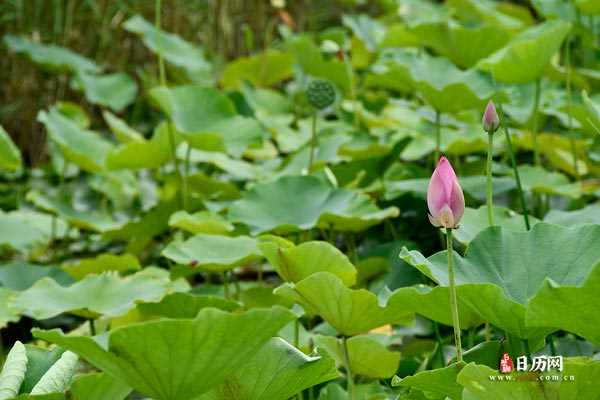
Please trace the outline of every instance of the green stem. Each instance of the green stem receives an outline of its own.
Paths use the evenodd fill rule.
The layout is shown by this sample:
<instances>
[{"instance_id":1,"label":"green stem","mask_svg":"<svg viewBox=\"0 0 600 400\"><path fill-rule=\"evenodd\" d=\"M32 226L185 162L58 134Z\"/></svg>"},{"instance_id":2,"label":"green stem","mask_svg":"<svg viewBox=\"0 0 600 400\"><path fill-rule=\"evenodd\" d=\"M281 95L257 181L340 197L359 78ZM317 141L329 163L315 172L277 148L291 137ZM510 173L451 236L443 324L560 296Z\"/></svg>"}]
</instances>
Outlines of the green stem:
<instances>
[{"instance_id":1,"label":"green stem","mask_svg":"<svg viewBox=\"0 0 600 400\"><path fill-rule=\"evenodd\" d=\"M568 117L568 128L570 143L570 147L573 160L573 164L576 180L579 180L580 178L578 167L578 162L575 137L573 130L572 103L572 99L571 95L572 89L572 82L571 51L571 40L570 36L566 39L565 60L567 73L566 82L567 97Z\"/></svg>"},{"instance_id":2,"label":"green stem","mask_svg":"<svg viewBox=\"0 0 600 400\"><path fill-rule=\"evenodd\" d=\"M488 218L489 226L494 226L493 203L493 192L492 173L493 151L493 132L489 131L488 134L488 140L487 163L486 171L487 179L487 204Z\"/></svg>"},{"instance_id":3,"label":"green stem","mask_svg":"<svg viewBox=\"0 0 600 400\"><path fill-rule=\"evenodd\" d=\"M538 78L535 83L535 91L534 106L533 119L532 136L534 155L534 161L536 166L539 166L541 164L539 147L538 138L538 117L539 107L541 92L541 80L542 79Z\"/></svg>"},{"instance_id":4,"label":"green stem","mask_svg":"<svg viewBox=\"0 0 600 400\"><path fill-rule=\"evenodd\" d=\"M353 373L352 373L350 360L347 342L347 339L344 335L340 340L341 348L343 356L344 367L346 371L347 384L348 398L350 400L355 400L354 379Z\"/></svg>"},{"instance_id":5,"label":"green stem","mask_svg":"<svg viewBox=\"0 0 600 400\"><path fill-rule=\"evenodd\" d=\"M504 121L504 114L503 109L501 103L499 107L502 119L501 126L505 134L507 148L511 162L511 165L513 170L519 196L526 229L530 230L529 214L525 197L521 182L518 168L515 156L512 145L512 142L509 131Z\"/></svg>"},{"instance_id":6,"label":"green stem","mask_svg":"<svg viewBox=\"0 0 600 400\"><path fill-rule=\"evenodd\" d=\"M312 126L311 131L310 150L308 168L307 172L309 175L312 173L312 169L314 160L314 154L316 145L316 141L317 119L317 112L315 111L313 115Z\"/></svg>"},{"instance_id":7,"label":"green stem","mask_svg":"<svg viewBox=\"0 0 600 400\"><path fill-rule=\"evenodd\" d=\"M355 81L354 76L354 72L350 61L345 51L342 51L342 55L344 64L346 69L347 76L350 83L350 94L353 106L354 122L354 126L357 131L359 127L359 113Z\"/></svg>"},{"instance_id":8,"label":"green stem","mask_svg":"<svg viewBox=\"0 0 600 400\"><path fill-rule=\"evenodd\" d=\"M462 362L462 355L461 336L458 312L457 298L456 293L453 257L453 251L452 228L446 228L446 232L448 261L448 266L450 301L452 315L455 343L458 362Z\"/></svg>"},{"instance_id":9,"label":"green stem","mask_svg":"<svg viewBox=\"0 0 600 400\"><path fill-rule=\"evenodd\" d=\"M488 342L491 340L491 328L489 322L485 322L484 327L484 331L485 341Z\"/></svg>"},{"instance_id":10,"label":"green stem","mask_svg":"<svg viewBox=\"0 0 600 400\"><path fill-rule=\"evenodd\" d=\"M159 47L156 52L158 57L159 71L159 81L161 86L166 86L166 80L165 67L164 60L162 54L161 43L157 43ZM155 28L160 31L161 28L161 0L155 0Z\"/></svg>"},{"instance_id":11,"label":"green stem","mask_svg":"<svg viewBox=\"0 0 600 400\"><path fill-rule=\"evenodd\" d=\"M90 320L89 318L89 323L91 336L95 336L96 335L96 331L95 322L93 318L91 318Z\"/></svg>"},{"instance_id":12,"label":"green stem","mask_svg":"<svg viewBox=\"0 0 600 400\"><path fill-rule=\"evenodd\" d=\"M436 141L435 146L435 150L434 169L437 164L440 158L441 150L441 114L440 112L436 110L435 121L435 137Z\"/></svg>"}]
</instances>

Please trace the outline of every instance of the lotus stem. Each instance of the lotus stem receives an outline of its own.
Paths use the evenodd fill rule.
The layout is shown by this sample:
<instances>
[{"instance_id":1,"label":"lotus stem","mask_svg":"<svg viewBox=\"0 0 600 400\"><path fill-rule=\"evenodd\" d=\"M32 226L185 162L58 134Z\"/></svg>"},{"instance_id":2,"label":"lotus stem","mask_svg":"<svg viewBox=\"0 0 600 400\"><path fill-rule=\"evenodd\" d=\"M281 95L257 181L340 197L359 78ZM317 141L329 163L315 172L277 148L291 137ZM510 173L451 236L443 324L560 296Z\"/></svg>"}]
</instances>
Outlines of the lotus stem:
<instances>
[{"instance_id":1,"label":"lotus stem","mask_svg":"<svg viewBox=\"0 0 600 400\"><path fill-rule=\"evenodd\" d=\"M530 226L527 204L525 198L524 193L521 182L518 168L515 156L512 145L512 142L508 128L504 122L504 114L502 104L500 104L499 107L501 114L501 123L500 125L504 132L511 164L513 170L518 193L521 205L524 220L526 229L529 231L531 227Z\"/></svg>"},{"instance_id":2,"label":"lotus stem","mask_svg":"<svg viewBox=\"0 0 600 400\"><path fill-rule=\"evenodd\" d=\"M436 166L439 159L440 159L441 149L441 114L440 112L436 110L435 119L435 141L436 139L435 148L435 152L434 167Z\"/></svg>"},{"instance_id":3,"label":"lotus stem","mask_svg":"<svg viewBox=\"0 0 600 400\"><path fill-rule=\"evenodd\" d=\"M567 101L568 115L568 126L570 145L570 149L572 154L574 171L577 182L580 178L578 167L578 159L577 155L576 142L573 130L572 103L572 76L571 53L571 37L569 36L566 41L565 57L567 77L566 78Z\"/></svg>"},{"instance_id":4,"label":"lotus stem","mask_svg":"<svg viewBox=\"0 0 600 400\"><path fill-rule=\"evenodd\" d=\"M96 334L95 320L92 318L90 318L89 321L90 332L91 336L95 336Z\"/></svg>"},{"instance_id":5,"label":"lotus stem","mask_svg":"<svg viewBox=\"0 0 600 400\"><path fill-rule=\"evenodd\" d=\"M348 398L350 400L356 400L355 393L355 387L353 373L352 374L350 359L347 342L347 338L344 336L340 339L341 348L343 356L344 367L346 371L347 384Z\"/></svg>"},{"instance_id":6,"label":"lotus stem","mask_svg":"<svg viewBox=\"0 0 600 400\"><path fill-rule=\"evenodd\" d=\"M311 131L310 150L308 167L307 172L308 175L312 174L312 171L314 159L314 154L316 145L316 141L317 119L317 114L316 110L313 114L312 124Z\"/></svg>"},{"instance_id":7,"label":"lotus stem","mask_svg":"<svg viewBox=\"0 0 600 400\"><path fill-rule=\"evenodd\" d=\"M456 292L454 271L453 252L453 247L452 228L446 228L447 249L448 259L448 266L450 301L452 316L457 359L458 362L462 362L462 357L461 334L460 327Z\"/></svg>"},{"instance_id":8,"label":"lotus stem","mask_svg":"<svg viewBox=\"0 0 600 400\"><path fill-rule=\"evenodd\" d=\"M494 226L493 203L493 192L492 173L493 151L493 131L488 132L488 139L487 162L486 170L487 180L487 188L486 193L488 218L489 226Z\"/></svg>"},{"instance_id":9,"label":"lotus stem","mask_svg":"<svg viewBox=\"0 0 600 400\"><path fill-rule=\"evenodd\" d=\"M533 115L532 138L534 154L534 162L537 167L541 164L539 147L538 138L538 119L539 107L541 92L541 78L538 78L535 83L535 87L534 108Z\"/></svg>"},{"instance_id":10,"label":"lotus stem","mask_svg":"<svg viewBox=\"0 0 600 400\"><path fill-rule=\"evenodd\" d=\"M445 359L443 351L443 343L441 335L439 329L439 324L435 321L433 321L433 326L436 339L438 346L437 352L439 356L441 365L442 367L445 366Z\"/></svg>"}]
</instances>

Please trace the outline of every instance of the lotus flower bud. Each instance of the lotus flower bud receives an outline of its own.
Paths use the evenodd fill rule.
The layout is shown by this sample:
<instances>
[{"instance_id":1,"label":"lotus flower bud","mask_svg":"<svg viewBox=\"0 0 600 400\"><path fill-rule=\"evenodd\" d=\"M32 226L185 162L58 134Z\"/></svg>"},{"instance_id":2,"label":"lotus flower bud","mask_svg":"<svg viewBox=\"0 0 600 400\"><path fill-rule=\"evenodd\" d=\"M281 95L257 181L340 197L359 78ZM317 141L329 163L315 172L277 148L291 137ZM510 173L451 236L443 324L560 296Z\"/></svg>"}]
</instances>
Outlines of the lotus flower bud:
<instances>
[{"instance_id":1,"label":"lotus flower bud","mask_svg":"<svg viewBox=\"0 0 600 400\"><path fill-rule=\"evenodd\" d=\"M490 100L487 105L485 111L483 115L482 122L484 130L489 133L494 133L498 129L500 121L494 104L492 100Z\"/></svg>"},{"instance_id":2,"label":"lotus flower bud","mask_svg":"<svg viewBox=\"0 0 600 400\"><path fill-rule=\"evenodd\" d=\"M317 109L323 109L329 106L335 102L336 96L335 90L333 84L326 80L316 79L310 82L307 88L306 93L308 100L311 105Z\"/></svg>"},{"instance_id":3,"label":"lotus flower bud","mask_svg":"<svg viewBox=\"0 0 600 400\"><path fill-rule=\"evenodd\" d=\"M450 163L445 157L441 157L436 168L433 173L429 185L427 195L427 200L429 212L429 219L432 224L437 227L452 228L457 228L460 220L463 216L465 205L464 196L456 175Z\"/></svg>"}]
</instances>

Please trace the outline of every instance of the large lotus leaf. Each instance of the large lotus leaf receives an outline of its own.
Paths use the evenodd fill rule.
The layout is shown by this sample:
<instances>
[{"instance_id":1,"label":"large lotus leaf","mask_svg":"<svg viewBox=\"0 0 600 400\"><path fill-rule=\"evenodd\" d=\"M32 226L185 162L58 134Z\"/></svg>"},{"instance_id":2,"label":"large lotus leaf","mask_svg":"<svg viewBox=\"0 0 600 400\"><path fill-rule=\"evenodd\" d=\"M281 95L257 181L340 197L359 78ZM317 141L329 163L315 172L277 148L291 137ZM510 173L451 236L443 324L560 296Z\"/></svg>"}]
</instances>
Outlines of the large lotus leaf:
<instances>
[{"instance_id":1,"label":"large lotus leaf","mask_svg":"<svg viewBox=\"0 0 600 400\"><path fill-rule=\"evenodd\" d=\"M242 366L220 386L200 397L199 400L286 400L305 389L323 382L335 379L338 375L334 361L326 356L307 356L281 338L271 338L256 355Z\"/></svg>"},{"instance_id":2,"label":"large lotus leaf","mask_svg":"<svg viewBox=\"0 0 600 400\"><path fill-rule=\"evenodd\" d=\"M161 55L165 60L174 65L189 70L190 76L194 81L201 82L208 80L212 68L205 56L203 49L191 43L186 41L177 35L166 32L157 28L139 15L135 15L126 21L122 26L127 30L140 36L147 47L154 52Z\"/></svg>"},{"instance_id":3,"label":"large lotus leaf","mask_svg":"<svg viewBox=\"0 0 600 400\"><path fill-rule=\"evenodd\" d=\"M116 271L120 272L140 270L141 266L138 259L134 255L128 254L116 255L108 253L105 253L92 258L87 258L76 261L67 262L62 265L62 269L69 273L73 277L77 280L81 280L88 275L93 274L99 274L108 271Z\"/></svg>"},{"instance_id":4,"label":"large lotus leaf","mask_svg":"<svg viewBox=\"0 0 600 400\"><path fill-rule=\"evenodd\" d=\"M104 120L119 142L124 144L133 141L144 141L144 136L139 132L130 126L123 120L113 114L109 110L104 110L102 113Z\"/></svg>"},{"instance_id":5,"label":"large lotus leaf","mask_svg":"<svg viewBox=\"0 0 600 400\"><path fill-rule=\"evenodd\" d=\"M351 82L346 66L336 58L330 59L325 59L319 47L313 42L309 36L296 36L288 40L286 49L295 56L297 62L305 73L312 76L326 79L332 82L344 93L350 93Z\"/></svg>"},{"instance_id":6,"label":"large lotus leaf","mask_svg":"<svg viewBox=\"0 0 600 400\"><path fill-rule=\"evenodd\" d=\"M600 315L600 301L598 295L600 288L600 264L598 264L593 271L582 285L571 285L567 284L559 285L550 278L545 282L543 286L529 302L526 316L528 325L532 326L551 327L566 330L577 334L600 346L600 327L596 316Z\"/></svg>"},{"instance_id":7,"label":"large lotus leaf","mask_svg":"<svg viewBox=\"0 0 600 400\"><path fill-rule=\"evenodd\" d=\"M412 321L413 315L386 304L385 300L379 299L375 294L364 289L354 290L346 287L338 277L328 272L317 272L294 284L287 283L275 289L275 293L291 299L302 305L308 313L321 316L339 332L349 336L367 332L372 329L391 323L406 323Z\"/></svg>"},{"instance_id":8,"label":"large lotus leaf","mask_svg":"<svg viewBox=\"0 0 600 400\"><path fill-rule=\"evenodd\" d=\"M575 4L579 9L585 13L590 14L600 14L600 5L597 1L593 0L575 0Z\"/></svg>"},{"instance_id":9,"label":"large lotus leaf","mask_svg":"<svg viewBox=\"0 0 600 400\"><path fill-rule=\"evenodd\" d=\"M400 386L409 388L419 390L427 394L424 398L431 398L440 399L449 398L453 400L458 400L462 399L462 388L457 382L457 377L460 372L464 368L464 364L456 363L445 367L427 371L422 371L412 376L408 376L400 380L392 382L394 386Z\"/></svg>"},{"instance_id":10,"label":"large lotus leaf","mask_svg":"<svg viewBox=\"0 0 600 400\"><path fill-rule=\"evenodd\" d=\"M319 241L313 241L305 242L297 246L290 242L279 240L271 240L268 236L259 243L260 250L281 277L288 282L299 282L314 273L324 271L329 272L337 276L345 285L350 286L355 285L357 272L355 267L349 260L347 256L335 247L327 242Z\"/></svg>"},{"instance_id":11,"label":"large lotus leaf","mask_svg":"<svg viewBox=\"0 0 600 400\"><path fill-rule=\"evenodd\" d=\"M234 159L223 153L214 151L205 151L194 149L192 149L190 155L190 162L197 163L206 163L212 165L229 174L230 174L233 180L255 180L261 177L261 169L259 166L243 160Z\"/></svg>"},{"instance_id":12,"label":"large lotus leaf","mask_svg":"<svg viewBox=\"0 0 600 400\"><path fill-rule=\"evenodd\" d=\"M473 26L463 25L451 19L451 20L436 23L432 22L427 22L411 25L410 32L418 37L423 45L430 47L435 50L438 54L445 56L460 67L467 68L474 66L481 59L488 56L504 46L509 41L511 34L508 30L498 25L488 24L477 26Z\"/></svg>"},{"instance_id":13,"label":"large lotus leaf","mask_svg":"<svg viewBox=\"0 0 600 400\"><path fill-rule=\"evenodd\" d=\"M533 18L531 17L529 9L522 7L517 8L512 4L499 3L492 0L449 0L447 4L459 19L463 20L467 23L481 23L481 21L494 25L497 25L512 31L517 31L522 29L526 24L530 24L534 22Z\"/></svg>"},{"instance_id":14,"label":"large lotus leaf","mask_svg":"<svg viewBox=\"0 0 600 400\"><path fill-rule=\"evenodd\" d=\"M175 241L171 243L162 251L162 255L179 264L196 266L204 270L215 271L222 271L262 258L255 239L250 237L244 236L231 237L227 236L204 234L199 234L190 238L183 242L179 241Z\"/></svg>"},{"instance_id":15,"label":"large lotus leaf","mask_svg":"<svg viewBox=\"0 0 600 400\"><path fill-rule=\"evenodd\" d=\"M577 182L571 183L566 176L558 172L550 172L538 166L524 165L519 167L519 172L524 191L525 190L537 193L565 196L571 198L580 198L585 192L590 190L585 188L582 184Z\"/></svg>"},{"instance_id":16,"label":"large lotus leaf","mask_svg":"<svg viewBox=\"0 0 600 400\"><path fill-rule=\"evenodd\" d=\"M209 307L215 308L226 311L235 311L240 308L240 304L234 301L228 300L218 296L200 295L196 295L188 293L174 293L164 297L159 303L142 303L137 306L138 311L144 316L152 317L156 316L168 318L195 318L202 309Z\"/></svg>"},{"instance_id":17,"label":"large lotus leaf","mask_svg":"<svg viewBox=\"0 0 600 400\"><path fill-rule=\"evenodd\" d=\"M107 157L106 164L109 169L136 169L149 168L153 169L161 167L172 158L169 129L175 129L167 123L161 123L156 128L152 137L148 140L142 138L129 141L111 150Z\"/></svg>"},{"instance_id":18,"label":"large lotus leaf","mask_svg":"<svg viewBox=\"0 0 600 400\"><path fill-rule=\"evenodd\" d=\"M394 375L397 371L401 356L399 352L390 351L376 339L367 335L360 335L348 339L347 344L350 364L352 373L373 378L388 378ZM317 336L315 339L316 345L324 348L336 361L337 365L344 365L344 355L341 343L339 339L331 336Z\"/></svg>"},{"instance_id":19,"label":"large lotus leaf","mask_svg":"<svg viewBox=\"0 0 600 400\"><path fill-rule=\"evenodd\" d=\"M111 376L104 373L89 373L91 374L79 375L73 381L70 390L73 400L121 400L125 399L132 389L119 380Z\"/></svg>"},{"instance_id":20,"label":"large lotus leaf","mask_svg":"<svg viewBox=\"0 0 600 400\"><path fill-rule=\"evenodd\" d=\"M0 124L0 169L10 171L16 171L20 169L22 165L22 160L21 153L8 134Z\"/></svg>"},{"instance_id":21,"label":"large lotus leaf","mask_svg":"<svg viewBox=\"0 0 600 400\"><path fill-rule=\"evenodd\" d=\"M37 190L28 191L26 198L38 207L42 209L59 215L61 219L58 226L66 220L73 226L80 228L94 230L92 231L103 232L123 226L124 222L120 222L114 219L114 217L104 210L98 210L94 209L84 210L75 209L72 205L59 199L53 198L42 192Z\"/></svg>"},{"instance_id":22,"label":"large lotus leaf","mask_svg":"<svg viewBox=\"0 0 600 400\"><path fill-rule=\"evenodd\" d=\"M249 82L258 86L271 86L285 80L289 79L292 75L292 68L294 61L294 56L275 50L267 50L267 51L253 55L249 57L241 57L228 64L223 72L222 81L223 85L227 88L239 88L243 82Z\"/></svg>"},{"instance_id":23,"label":"large lotus leaf","mask_svg":"<svg viewBox=\"0 0 600 400\"><path fill-rule=\"evenodd\" d=\"M378 64L374 68L375 73L386 75L392 73L394 78L398 77L400 81L406 82L422 96L429 105L441 112L455 112L471 108L481 108L489 98L493 96L496 91L490 78L481 72L474 70L462 71L445 58L433 57L423 54L419 55L412 51L400 49L393 49L383 53Z\"/></svg>"},{"instance_id":24,"label":"large lotus leaf","mask_svg":"<svg viewBox=\"0 0 600 400\"><path fill-rule=\"evenodd\" d=\"M31 252L48 244L52 237L52 218L50 215L24 210L16 210L8 213L0 212L0 244L6 245L22 252ZM66 224L63 220L58 219L54 222L55 230L55 238L63 238L68 228Z\"/></svg>"},{"instance_id":25,"label":"large lotus leaf","mask_svg":"<svg viewBox=\"0 0 600 400\"><path fill-rule=\"evenodd\" d=\"M562 373L554 370L544 375L558 375L558 380L540 380L537 375L530 373L530 376L526 377L518 373L512 373L510 382L506 377L504 382L490 379L490 376L498 376L498 371L485 366L472 363L465 366L456 379L464 387L463 399L467 400L484 398L491 400L569 399L598 399L598 394L596 382L600 375L600 362L582 358L565 358L564 363L564 369ZM575 378L574 380L568 379L572 374Z\"/></svg>"},{"instance_id":26,"label":"large lotus leaf","mask_svg":"<svg viewBox=\"0 0 600 400\"><path fill-rule=\"evenodd\" d=\"M233 203L229 211L229 219L234 222L246 223L254 234L273 230L280 231L288 231L310 229L316 226L325 227L345 231L360 231L379 223L384 219L397 216L399 212L397 208L391 207L384 209L379 209L366 195L339 188L332 188L319 179L313 176L284 176L276 181L267 183L259 183L246 192L243 198ZM294 203L294 207L289 206Z\"/></svg>"},{"instance_id":27,"label":"large lotus leaf","mask_svg":"<svg viewBox=\"0 0 600 400\"><path fill-rule=\"evenodd\" d=\"M190 145L197 148L211 150L226 150L229 154L238 157L251 145L259 145L265 133L263 129L255 119L242 116L237 114L233 102L223 93L215 89L191 85L186 85L173 88L159 87L152 89L150 93L151 97L170 118L181 134Z\"/></svg>"},{"instance_id":28,"label":"large lotus leaf","mask_svg":"<svg viewBox=\"0 0 600 400\"><path fill-rule=\"evenodd\" d=\"M543 220L546 222L566 226L571 226L585 224L600 224L600 203L594 203L582 208L574 211L550 210Z\"/></svg>"},{"instance_id":29,"label":"large lotus leaf","mask_svg":"<svg viewBox=\"0 0 600 400\"><path fill-rule=\"evenodd\" d=\"M116 273L106 273L99 275L89 275L80 281L68 287L61 286L50 278L43 278L31 287L15 296L12 303L14 307L23 309L24 313L38 319L50 318L65 312L80 312L113 316L119 316L134 308L137 302L159 301L167 294L174 291L184 290L188 288L187 284L182 281L172 282L166 273L159 270L145 269L145 270L121 279Z\"/></svg>"},{"instance_id":30,"label":"large lotus leaf","mask_svg":"<svg viewBox=\"0 0 600 400\"><path fill-rule=\"evenodd\" d=\"M476 289L465 290L460 296L461 300L468 304L486 320L523 338L530 338L538 336L545 331L541 328L528 328L525 323L525 308L529 299L535 295L542 287L547 277L562 285L582 285L600 258L600 248L593 245L600 236L600 226L591 225L569 228L539 222L528 232L520 232L505 230L499 227L486 228L469 245L464 258L454 253L456 280L459 290L463 284ZM448 286L447 251L440 252L427 259L417 252L409 252L404 250L401 258L441 285Z\"/></svg>"},{"instance_id":31,"label":"large lotus leaf","mask_svg":"<svg viewBox=\"0 0 600 400\"><path fill-rule=\"evenodd\" d=\"M404 287L396 289L390 296L387 303L393 308L406 313L416 313L449 326L453 325L449 297L449 292L447 287L439 286L433 288L425 285L419 285L412 287ZM467 329L481 325L484 322L475 308L474 310L468 302L463 301L463 296L459 296L458 300L459 318L461 329ZM466 293L464 297L470 297L471 293L466 292L475 292L479 289L468 285L458 286L457 292L461 295L463 291ZM401 266L408 268L405 263Z\"/></svg>"},{"instance_id":32,"label":"large lotus leaf","mask_svg":"<svg viewBox=\"0 0 600 400\"><path fill-rule=\"evenodd\" d=\"M9 400L18 394L25 375L28 361L25 346L20 341L16 341L4 360L4 364L0 372L0 399L5 400Z\"/></svg>"},{"instance_id":33,"label":"large lotus leaf","mask_svg":"<svg viewBox=\"0 0 600 400\"><path fill-rule=\"evenodd\" d=\"M46 373L60 358L64 352L64 350L60 348L55 348L51 350L46 349L32 345L26 345L27 357L28 360L26 373L20 389L20 393L30 393L33 388Z\"/></svg>"},{"instance_id":34,"label":"large lotus leaf","mask_svg":"<svg viewBox=\"0 0 600 400\"><path fill-rule=\"evenodd\" d=\"M44 374L31 390L31 395L39 395L65 392L69 387L79 361L78 355L69 351L65 351L61 356Z\"/></svg>"},{"instance_id":35,"label":"large lotus leaf","mask_svg":"<svg viewBox=\"0 0 600 400\"><path fill-rule=\"evenodd\" d=\"M541 77L549 63L551 58L557 51L571 28L571 24L560 20L552 20L532 27L515 36L505 47L479 62L478 67L491 73L497 81L507 83L526 83Z\"/></svg>"},{"instance_id":36,"label":"large lotus leaf","mask_svg":"<svg viewBox=\"0 0 600 400\"><path fill-rule=\"evenodd\" d=\"M13 322L17 322L20 318L22 314L20 310L12 305L12 301L17 294L18 293L12 290L0 287L0 329L4 328L8 323Z\"/></svg>"},{"instance_id":37,"label":"large lotus leaf","mask_svg":"<svg viewBox=\"0 0 600 400\"><path fill-rule=\"evenodd\" d=\"M85 170L91 172L101 172L104 168L105 160L107 155L113 147L111 143L95 132L83 129L78 126L73 121L59 113L56 109L51 109L47 112L42 110L38 115L38 120L45 125L50 137L60 148L66 158Z\"/></svg>"},{"instance_id":38,"label":"large lotus leaf","mask_svg":"<svg viewBox=\"0 0 600 400\"><path fill-rule=\"evenodd\" d=\"M102 75L88 74L83 72L78 74L74 81L74 86L82 89L86 98L90 103L108 107L116 111L120 111L133 102L137 93L137 84L127 73L118 73Z\"/></svg>"},{"instance_id":39,"label":"large lotus leaf","mask_svg":"<svg viewBox=\"0 0 600 400\"><path fill-rule=\"evenodd\" d=\"M62 285L67 285L73 282L73 279L66 273L57 267L49 265L38 265L20 261L16 261L0 265L0 285L13 290L20 291L27 289L44 277L48 277L53 279Z\"/></svg>"},{"instance_id":40,"label":"large lotus leaf","mask_svg":"<svg viewBox=\"0 0 600 400\"><path fill-rule=\"evenodd\" d=\"M342 20L343 24L352 30L353 34L361 40L370 52L375 52L383 39L385 34L385 26L379 21L364 14L359 15L343 15Z\"/></svg>"},{"instance_id":41,"label":"large lotus leaf","mask_svg":"<svg viewBox=\"0 0 600 400\"><path fill-rule=\"evenodd\" d=\"M218 214L213 213L206 211L201 211L191 214L185 211L181 210L172 215L169 220L169 226L180 229L195 234L205 234L226 235L234 230L234 226L224 218Z\"/></svg>"},{"instance_id":42,"label":"large lotus leaf","mask_svg":"<svg viewBox=\"0 0 600 400\"><path fill-rule=\"evenodd\" d=\"M101 68L91 60L80 55L66 48L53 45L47 45L36 43L25 38L11 35L5 35L4 40L5 44L14 52L23 54L33 62L51 71L64 72L75 72L84 71L97 73L101 72Z\"/></svg>"},{"instance_id":43,"label":"large lotus leaf","mask_svg":"<svg viewBox=\"0 0 600 400\"><path fill-rule=\"evenodd\" d=\"M460 228L454 231L454 237L461 243L466 245L478 235L482 231L489 226L487 206L482 206L476 209L467 207L460 222ZM507 208L498 206L494 206L493 210L494 216L494 224L501 227L506 230L525 231L526 228L523 216ZM530 227L539 222L534 216L528 215Z\"/></svg>"},{"instance_id":44,"label":"large lotus leaf","mask_svg":"<svg viewBox=\"0 0 600 400\"><path fill-rule=\"evenodd\" d=\"M58 330L47 331L33 330L35 337L55 343L78 354L97 368L129 385L140 392L158 400L187 400L198 399L200 395L222 383L260 350L264 344L284 326L295 318L293 313L280 307L268 309L258 309L238 314L233 314L210 308L202 310L195 319L158 320L119 328L109 334L107 347L104 348L91 338L80 336L66 336ZM200 351L189 351L196 348Z\"/></svg>"}]
</instances>

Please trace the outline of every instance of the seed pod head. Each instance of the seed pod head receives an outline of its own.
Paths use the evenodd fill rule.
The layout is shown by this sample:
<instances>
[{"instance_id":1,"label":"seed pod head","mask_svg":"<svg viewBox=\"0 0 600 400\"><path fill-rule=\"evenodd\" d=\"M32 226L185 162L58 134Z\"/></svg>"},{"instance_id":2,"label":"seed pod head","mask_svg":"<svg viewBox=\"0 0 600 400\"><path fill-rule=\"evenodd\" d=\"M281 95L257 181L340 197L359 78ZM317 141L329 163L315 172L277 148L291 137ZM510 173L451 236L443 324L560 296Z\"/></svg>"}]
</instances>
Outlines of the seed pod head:
<instances>
[{"instance_id":1,"label":"seed pod head","mask_svg":"<svg viewBox=\"0 0 600 400\"><path fill-rule=\"evenodd\" d=\"M332 83L326 80L316 79L311 81L308 85L306 92L307 97L310 104L315 108L319 110L325 109L329 106L334 103L336 96L335 90Z\"/></svg>"},{"instance_id":2,"label":"seed pod head","mask_svg":"<svg viewBox=\"0 0 600 400\"><path fill-rule=\"evenodd\" d=\"M490 100L487 105L482 118L482 122L484 130L489 133L494 133L498 129L500 121L494 104L492 100Z\"/></svg>"},{"instance_id":3,"label":"seed pod head","mask_svg":"<svg viewBox=\"0 0 600 400\"><path fill-rule=\"evenodd\" d=\"M463 193L455 173L450 163L445 157L441 157L436 168L433 173L428 187L427 198L430 222L436 227L453 228L457 227L463 215L465 207L465 202Z\"/></svg>"}]
</instances>

